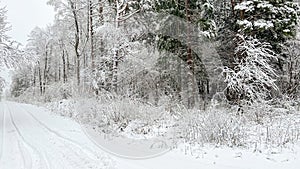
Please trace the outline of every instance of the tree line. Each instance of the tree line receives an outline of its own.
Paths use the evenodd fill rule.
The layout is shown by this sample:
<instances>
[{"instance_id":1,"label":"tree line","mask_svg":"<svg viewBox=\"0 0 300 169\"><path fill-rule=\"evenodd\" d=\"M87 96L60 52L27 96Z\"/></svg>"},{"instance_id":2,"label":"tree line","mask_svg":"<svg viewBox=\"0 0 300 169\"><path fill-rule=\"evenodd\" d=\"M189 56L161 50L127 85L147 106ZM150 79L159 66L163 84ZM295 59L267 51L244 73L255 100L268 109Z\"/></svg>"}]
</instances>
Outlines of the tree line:
<instances>
[{"instance_id":1,"label":"tree line","mask_svg":"<svg viewBox=\"0 0 300 169\"><path fill-rule=\"evenodd\" d=\"M297 36L299 8L298 4L292 0L49 0L48 4L53 6L56 11L54 23L46 28L35 28L30 34L25 51L36 59L33 65L23 66L14 77L12 92L13 96L19 96L25 93L42 97L47 101L51 101L52 97L64 99L85 94L96 96L108 92L124 97L135 98L145 102L157 105L166 99L173 103L181 103L190 108L198 107L205 108L210 100L217 94L222 93L229 103L241 105L286 96L293 98L299 97L300 85L300 71L299 40ZM59 96L55 95L55 91L59 91Z\"/></svg>"}]
</instances>

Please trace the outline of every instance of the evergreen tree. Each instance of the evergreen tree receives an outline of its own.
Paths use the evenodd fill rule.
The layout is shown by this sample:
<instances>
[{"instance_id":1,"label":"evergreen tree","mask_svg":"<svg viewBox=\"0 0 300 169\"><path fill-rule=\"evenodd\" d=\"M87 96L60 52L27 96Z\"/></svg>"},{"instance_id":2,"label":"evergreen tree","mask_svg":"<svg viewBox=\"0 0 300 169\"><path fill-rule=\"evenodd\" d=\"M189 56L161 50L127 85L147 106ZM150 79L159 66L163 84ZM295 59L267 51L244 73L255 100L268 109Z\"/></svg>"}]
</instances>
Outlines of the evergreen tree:
<instances>
[{"instance_id":1,"label":"evergreen tree","mask_svg":"<svg viewBox=\"0 0 300 169\"><path fill-rule=\"evenodd\" d=\"M267 55L271 53L272 56L276 56L276 58L272 57L267 57L272 59L262 65L256 64L256 66L252 67L252 71L261 71L257 69L264 67L262 70L270 81L266 82L264 78L257 77L247 82L247 85L253 85L256 80L261 80L257 83L264 84L263 89L268 90L266 83L272 83L272 87L277 88L273 82L274 71L270 74L267 70L273 66L268 65L275 61L280 69L282 66L281 51L283 43L290 38L295 36L296 32L296 26L298 17L299 9L298 5L291 0L285 0L281 1L275 0L270 0L266 1L260 0L243 0L238 2L233 0L225 9L226 17L224 17L223 24L219 32L222 45L219 49L219 53L223 59L225 66L235 73L239 73L243 69L240 65L245 65L246 59L259 55L252 52L241 52L240 49L246 44L251 45L254 38L257 44L267 44L263 45L245 46L245 49L254 50L270 51L262 55L261 59L266 59ZM248 93L244 87L243 92L239 91L239 92L232 90L232 83L226 83L230 86L226 91L227 97L230 101L237 102L244 99L249 99L244 93ZM252 92L260 93L261 89L257 86ZM238 80L245 80L243 76ZM235 85L239 85L237 82Z\"/></svg>"},{"instance_id":2,"label":"evergreen tree","mask_svg":"<svg viewBox=\"0 0 300 169\"><path fill-rule=\"evenodd\" d=\"M237 4L234 8L235 12L237 28L237 32L243 32L243 34L250 36L254 36L261 41L270 43L274 51L279 54L281 53L281 45L287 40L296 35L296 26L299 12L299 8L297 4L291 0L270 0L266 1L260 0L248 0Z\"/></svg>"},{"instance_id":3,"label":"evergreen tree","mask_svg":"<svg viewBox=\"0 0 300 169\"><path fill-rule=\"evenodd\" d=\"M195 103L195 94L199 93L198 94L204 98L207 93L209 93L209 78L204 65L199 54L199 51L195 51L195 49L191 46L200 45L199 37L205 35L209 37L214 36L214 31L215 29L213 19L213 7L209 0L177 0L171 1L159 0L155 0L153 4L153 8L155 12L168 14L172 16L176 16L180 20L185 22L184 27L180 27L178 23L173 23L173 25L167 25L168 28L171 28L170 32L178 32L177 28L178 29L184 29L183 36L187 38L183 41L174 37L163 35L165 34L159 34L152 37L156 39L156 45L160 51L166 51L171 53L181 59L187 66L189 70L188 75L188 90L189 95L188 102L189 107L193 107ZM198 33L196 36L191 27L196 28L203 34ZM159 26L163 27L166 25L161 25Z\"/></svg>"}]
</instances>

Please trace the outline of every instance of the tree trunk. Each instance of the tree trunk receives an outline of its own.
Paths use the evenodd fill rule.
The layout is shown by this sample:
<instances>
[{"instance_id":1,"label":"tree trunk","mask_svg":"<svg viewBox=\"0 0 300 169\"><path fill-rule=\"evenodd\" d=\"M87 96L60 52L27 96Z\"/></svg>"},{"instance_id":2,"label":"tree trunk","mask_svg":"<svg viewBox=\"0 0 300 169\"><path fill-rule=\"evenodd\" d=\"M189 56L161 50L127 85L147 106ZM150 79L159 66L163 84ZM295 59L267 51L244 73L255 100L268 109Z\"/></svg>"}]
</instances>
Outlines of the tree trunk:
<instances>
[{"instance_id":1,"label":"tree trunk","mask_svg":"<svg viewBox=\"0 0 300 169\"><path fill-rule=\"evenodd\" d=\"M43 80L44 78L43 85L43 93L45 93L46 89L47 78L48 66L48 45L46 45L45 59L44 68L44 75Z\"/></svg>"},{"instance_id":2,"label":"tree trunk","mask_svg":"<svg viewBox=\"0 0 300 169\"><path fill-rule=\"evenodd\" d=\"M189 0L185 0L186 19L187 23L187 63L189 67L188 78L188 106L189 108L193 108L195 105L195 94L194 77L194 63L192 55L191 42L191 32L189 24L190 24L191 20L191 18L189 8Z\"/></svg>"},{"instance_id":3,"label":"tree trunk","mask_svg":"<svg viewBox=\"0 0 300 169\"><path fill-rule=\"evenodd\" d=\"M40 94L43 95L43 85L42 78L41 69L39 65L38 68L39 80Z\"/></svg>"},{"instance_id":4,"label":"tree trunk","mask_svg":"<svg viewBox=\"0 0 300 169\"><path fill-rule=\"evenodd\" d=\"M36 68L34 68L33 72L34 70L33 75L33 87L36 87Z\"/></svg>"},{"instance_id":5,"label":"tree trunk","mask_svg":"<svg viewBox=\"0 0 300 169\"><path fill-rule=\"evenodd\" d=\"M117 86L118 80L118 50L116 49L114 49L113 64L113 70L112 74L113 72L112 83L112 88L113 92L117 93L118 84Z\"/></svg>"},{"instance_id":6,"label":"tree trunk","mask_svg":"<svg viewBox=\"0 0 300 169\"><path fill-rule=\"evenodd\" d=\"M117 83L118 79L118 63L119 53L118 49L119 50L118 46L116 46L113 52L114 52L113 58L113 62L112 79L112 92L113 90L116 94L117 93L117 89L118 87ZM123 3L119 3L119 2L120 1L116 0L116 10L115 27L117 28L119 27L119 23L121 12L122 14L122 9L124 4Z\"/></svg>"},{"instance_id":7,"label":"tree trunk","mask_svg":"<svg viewBox=\"0 0 300 169\"><path fill-rule=\"evenodd\" d=\"M94 34L93 18L93 7L92 0L89 0L89 24L90 38L90 42L91 52L90 50L91 54L90 52L91 58L91 67L94 72L95 66L95 51L94 36L95 32Z\"/></svg>"},{"instance_id":8,"label":"tree trunk","mask_svg":"<svg viewBox=\"0 0 300 169\"><path fill-rule=\"evenodd\" d=\"M71 7L74 20L75 32L75 43L74 48L76 56L76 70L77 84L79 87L80 83L80 61L79 46L80 38L79 36L80 32L79 28L78 17L76 11L77 10L76 6L73 1L69 0L70 5Z\"/></svg>"},{"instance_id":9,"label":"tree trunk","mask_svg":"<svg viewBox=\"0 0 300 169\"><path fill-rule=\"evenodd\" d=\"M63 69L63 82L66 83L67 81L66 67L65 53L64 49L62 55Z\"/></svg>"}]
</instances>

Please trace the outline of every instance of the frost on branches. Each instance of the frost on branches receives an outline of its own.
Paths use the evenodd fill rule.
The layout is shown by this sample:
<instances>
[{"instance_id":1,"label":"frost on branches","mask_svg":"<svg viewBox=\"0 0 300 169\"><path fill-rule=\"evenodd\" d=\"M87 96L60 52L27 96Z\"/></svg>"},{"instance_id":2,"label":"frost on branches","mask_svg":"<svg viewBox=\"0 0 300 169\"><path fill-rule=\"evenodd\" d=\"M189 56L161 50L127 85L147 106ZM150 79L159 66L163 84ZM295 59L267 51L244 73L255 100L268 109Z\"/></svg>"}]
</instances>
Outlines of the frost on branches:
<instances>
[{"instance_id":1,"label":"frost on branches","mask_svg":"<svg viewBox=\"0 0 300 169\"><path fill-rule=\"evenodd\" d=\"M260 42L259 40L252 37L245 37L241 35L236 35L239 43L235 51L236 58L236 62L234 68L225 67L223 72L225 76L225 83L227 83L227 87L225 89L228 99L233 102L238 104L242 100L246 100L252 102L255 100L262 100L267 99L270 94L270 90L273 89L277 90L277 87L275 83L276 72L269 63L272 60L277 59L276 55L271 49L271 44L267 43Z\"/></svg>"},{"instance_id":2,"label":"frost on branches","mask_svg":"<svg viewBox=\"0 0 300 169\"><path fill-rule=\"evenodd\" d=\"M20 49L20 43L10 39L10 38L7 34L7 33L10 29L9 23L6 21L7 17L6 16L6 12L7 12L5 8L0 7L0 73L8 68L15 68L20 66L24 63L34 62L34 60L32 56L21 50ZM5 79L1 73L0 76L0 97L1 95L3 91L2 91L5 85Z\"/></svg>"},{"instance_id":3,"label":"frost on branches","mask_svg":"<svg viewBox=\"0 0 300 169\"><path fill-rule=\"evenodd\" d=\"M284 60L282 45L288 40L296 36L296 27L298 20L299 10L299 6L291 0L281 1L276 1L270 0L266 1L262 0L242 0L238 2L231 0L231 12L230 17L226 18L227 27L223 27L231 33L227 38L225 35L223 42L233 42L223 49L232 51L227 53L226 58L230 63L224 68L226 88L225 91L228 100L236 104L243 100L252 102L256 100L261 100L269 98L271 94L270 89L277 89L275 82L278 78L272 66L276 65L279 71L281 70L285 61Z\"/></svg>"},{"instance_id":4,"label":"frost on branches","mask_svg":"<svg viewBox=\"0 0 300 169\"><path fill-rule=\"evenodd\" d=\"M25 61L28 62L31 58L22 51L19 49L20 43L17 42L10 39L11 38L7 35L7 31L11 30L9 29L11 28L6 20L7 19L6 14L6 9L0 7L0 72L2 68L7 67L9 68L16 67Z\"/></svg>"}]
</instances>

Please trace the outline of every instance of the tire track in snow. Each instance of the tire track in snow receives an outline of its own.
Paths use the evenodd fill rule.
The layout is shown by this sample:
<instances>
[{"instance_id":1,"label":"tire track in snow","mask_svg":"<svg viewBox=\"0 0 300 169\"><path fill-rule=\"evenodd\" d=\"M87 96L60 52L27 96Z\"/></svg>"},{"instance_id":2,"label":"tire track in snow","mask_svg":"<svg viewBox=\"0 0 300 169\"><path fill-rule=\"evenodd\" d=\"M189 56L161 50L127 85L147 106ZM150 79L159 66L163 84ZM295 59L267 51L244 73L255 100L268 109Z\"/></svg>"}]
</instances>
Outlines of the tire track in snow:
<instances>
[{"instance_id":1,"label":"tire track in snow","mask_svg":"<svg viewBox=\"0 0 300 169\"><path fill-rule=\"evenodd\" d=\"M25 108L19 105L19 107L20 107L29 115L41 126L49 132L54 135L58 137L62 140L66 141L70 143L79 149L87 155L90 156L95 156L91 158L93 158L93 160L99 160L100 158L99 156L94 153L96 152L93 152L90 148L86 147L84 147L88 150L83 149L80 143L73 140L62 135L56 131L53 130L44 123L41 121L35 116Z\"/></svg>"},{"instance_id":2,"label":"tire track in snow","mask_svg":"<svg viewBox=\"0 0 300 169\"><path fill-rule=\"evenodd\" d=\"M5 132L4 134L5 126L5 114L4 103L3 102L1 103L3 106L2 121L2 125L1 138L2 136L1 140L1 144L0 159L0 164L2 159L4 147L4 136Z\"/></svg>"},{"instance_id":3,"label":"tire track in snow","mask_svg":"<svg viewBox=\"0 0 300 169\"><path fill-rule=\"evenodd\" d=\"M9 112L10 120L16 130L18 134L22 140L22 143L38 154L39 160L40 163L42 163L46 164L46 168L49 169L50 169L49 167L49 163L47 159L45 159L41 152L31 144L27 141L26 140L24 136L22 134L20 130L16 124L14 120L11 112L8 106L7 105L7 109ZM41 168L45 165L40 164L39 169L40 168ZM29 168L32 168L32 164L31 167Z\"/></svg>"},{"instance_id":4,"label":"tire track in snow","mask_svg":"<svg viewBox=\"0 0 300 169\"><path fill-rule=\"evenodd\" d=\"M16 135L17 134L14 134L14 131L7 131L6 126L6 110L4 106L6 105L3 103L2 102L3 107L3 111L2 116L3 119L1 120L2 122L2 126L3 124L1 134L2 138L0 139L2 140L1 145L1 150L0 154L1 158L3 156L4 158L4 148L5 142L4 144L5 138L4 140L5 136L5 133L8 133ZM13 138L16 142L16 147L14 148L19 149L16 151L20 153L17 154L20 154L22 161L22 168L24 169L28 169L28 167L26 167L25 163L25 159L23 149L22 151L20 141L18 137L12 136ZM0 161L1 163L1 159L0 157ZM2 162L5 163L5 161ZM10 145L12 145L11 143ZM12 151L13 153L13 150Z\"/></svg>"},{"instance_id":5,"label":"tire track in snow","mask_svg":"<svg viewBox=\"0 0 300 169\"><path fill-rule=\"evenodd\" d=\"M27 169L29 167L26 167L25 156L22 148L21 147L21 143L19 139L18 141L18 148L20 153L22 157L22 159L23 169Z\"/></svg>"},{"instance_id":6,"label":"tire track in snow","mask_svg":"<svg viewBox=\"0 0 300 169\"><path fill-rule=\"evenodd\" d=\"M62 135L54 130L53 130L44 123L41 121L29 111L27 109L20 105L17 106L19 107L25 111L25 113L29 115L35 121L41 126L44 130L45 131L51 135L52 135L56 136L51 139L56 139L61 141L55 142L56 141L52 142L55 144L59 143L64 145L64 147L68 149L70 153L69 154L64 152L65 151L59 151L63 154L63 158L65 158L73 168L80 166L91 168L98 168L100 167L101 169L107 165L107 160L104 159L95 152L93 152L90 148L86 147L83 149L80 143L73 140ZM69 158L70 154L74 154L77 156L73 156L74 158L70 157ZM83 153L87 156L82 157L82 153ZM103 165L105 166L101 167L101 163L105 164ZM71 144L69 144L65 143L67 142ZM77 158L78 160L73 160ZM79 163L82 162L81 164ZM100 164L98 163L101 162Z\"/></svg>"}]
</instances>

